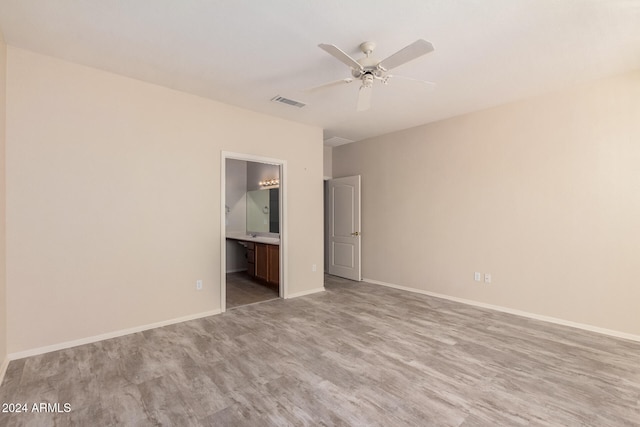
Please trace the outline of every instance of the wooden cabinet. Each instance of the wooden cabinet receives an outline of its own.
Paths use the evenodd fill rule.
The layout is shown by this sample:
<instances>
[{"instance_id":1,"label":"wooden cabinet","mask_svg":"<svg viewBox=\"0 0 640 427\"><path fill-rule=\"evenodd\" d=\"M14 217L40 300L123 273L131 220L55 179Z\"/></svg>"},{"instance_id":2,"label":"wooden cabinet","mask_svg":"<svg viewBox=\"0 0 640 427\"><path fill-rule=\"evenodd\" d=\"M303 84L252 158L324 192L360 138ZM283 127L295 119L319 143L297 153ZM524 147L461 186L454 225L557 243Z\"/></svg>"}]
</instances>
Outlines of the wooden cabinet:
<instances>
[{"instance_id":1,"label":"wooden cabinet","mask_svg":"<svg viewBox=\"0 0 640 427\"><path fill-rule=\"evenodd\" d=\"M247 247L247 270L249 274L265 282L268 286L277 290L279 289L279 246L269 244L248 242Z\"/></svg>"},{"instance_id":2,"label":"wooden cabinet","mask_svg":"<svg viewBox=\"0 0 640 427\"><path fill-rule=\"evenodd\" d=\"M268 258L269 252L266 244L256 243L255 246L255 255L256 277L264 281L268 281L268 269L269 265Z\"/></svg>"},{"instance_id":3,"label":"wooden cabinet","mask_svg":"<svg viewBox=\"0 0 640 427\"><path fill-rule=\"evenodd\" d=\"M272 284L279 285L279 250L279 246L275 245L267 245L268 261L268 266L267 281Z\"/></svg>"}]
</instances>

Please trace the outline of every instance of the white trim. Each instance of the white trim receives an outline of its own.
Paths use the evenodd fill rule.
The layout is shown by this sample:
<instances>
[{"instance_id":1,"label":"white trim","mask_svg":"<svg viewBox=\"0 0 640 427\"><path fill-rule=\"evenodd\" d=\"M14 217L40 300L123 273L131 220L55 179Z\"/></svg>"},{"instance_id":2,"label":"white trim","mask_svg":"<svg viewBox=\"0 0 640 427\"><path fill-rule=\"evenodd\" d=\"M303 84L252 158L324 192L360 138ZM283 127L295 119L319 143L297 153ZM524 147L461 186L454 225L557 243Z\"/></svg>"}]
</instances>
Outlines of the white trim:
<instances>
[{"instance_id":1,"label":"white trim","mask_svg":"<svg viewBox=\"0 0 640 427\"><path fill-rule=\"evenodd\" d=\"M14 360L69 348L123 336L165 326L220 314L220 310L209 311L181 317L153 323L136 327L116 331L75 340L60 343L9 354L7 360Z\"/></svg>"},{"instance_id":2,"label":"white trim","mask_svg":"<svg viewBox=\"0 0 640 427\"><path fill-rule=\"evenodd\" d=\"M221 255L220 262L220 310L223 314L226 310L226 158L227 160L226 152L222 151L221 154L221 166L220 189L220 239L220 251Z\"/></svg>"},{"instance_id":3,"label":"white trim","mask_svg":"<svg viewBox=\"0 0 640 427\"><path fill-rule=\"evenodd\" d=\"M7 370L10 359L7 355L0 366L0 385L2 385L3 380Z\"/></svg>"},{"instance_id":4,"label":"white trim","mask_svg":"<svg viewBox=\"0 0 640 427\"><path fill-rule=\"evenodd\" d=\"M279 200L280 218L279 231L281 241L280 244L281 247L279 255L280 268L279 287L279 296L284 299L290 298L287 276L288 268L288 199L287 195L288 185L288 175L287 162L283 159L280 164L280 185Z\"/></svg>"},{"instance_id":5,"label":"white trim","mask_svg":"<svg viewBox=\"0 0 640 427\"><path fill-rule=\"evenodd\" d=\"M279 159L262 156L243 153L224 151L223 149L222 154L223 158L228 158L238 160L242 160L251 162L264 163L275 165L279 165L286 161Z\"/></svg>"},{"instance_id":6,"label":"white trim","mask_svg":"<svg viewBox=\"0 0 640 427\"><path fill-rule=\"evenodd\" d=\"M640 335L637 335L590 325L538 314L480 302L446 295L423 290L365 278L364 281L373 284L411 292L444 299L465 304L507 313L519 316L584 330L614 337L640 342Z\"/></svg>"},{"instance_id":7,"label":"white trim","mask_svg":"<svg viewBox=\"0 0 640 427\"><path fill-rule=\"evenodd\" d=\"M279 199L280 207L280 258L280 281L279 296L284 299L291 297L288 294L288 285L287 276L288 262L287 258L288 250L287 203L287 161L278 159L236 152L221 151L221 160L220 201L221 219L220 223L221 237L220 282L221 286L220 297L220 311L225 313L226 309L226 224L225 218L226 188L226 159L231 159L252 162L271 164L280 166L280 174L279 181L280 195Z\"/></svg>"},{"instance_id":8,"label":"white trim","mask_svg":"<svg viewBox=\"0 0 640 427\"><path fill-rule=\"evenodd\" d=\"M300 297L325 291L324 285L323 287L313 289L299 292L287 295L287 299L288 299Z\"/></svg>"}]
</instances>

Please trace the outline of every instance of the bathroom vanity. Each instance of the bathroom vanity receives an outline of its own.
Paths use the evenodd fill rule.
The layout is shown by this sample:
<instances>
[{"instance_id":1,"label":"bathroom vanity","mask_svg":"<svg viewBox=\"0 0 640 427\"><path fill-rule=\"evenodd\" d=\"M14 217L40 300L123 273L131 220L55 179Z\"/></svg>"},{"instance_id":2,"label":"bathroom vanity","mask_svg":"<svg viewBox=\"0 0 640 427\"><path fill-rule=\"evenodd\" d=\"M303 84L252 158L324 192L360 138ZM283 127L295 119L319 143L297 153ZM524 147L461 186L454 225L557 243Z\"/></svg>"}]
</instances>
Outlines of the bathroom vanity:
<instances>
[{"instance_id":1,"label":"bathroom vanity","mask_svg":"<svg viewBox=\"0 0 640 427\"><path fill-rule=\"evenodd\" d=\"M279 238L273 237L258 236L254 237L238 233L228 233L226 237L230 240L235 240L241 245L246 248L247 272L249 275L259 280L264 284L275 290L279 289L280 264L279 255Z\"/></svg>"}]
</instances>

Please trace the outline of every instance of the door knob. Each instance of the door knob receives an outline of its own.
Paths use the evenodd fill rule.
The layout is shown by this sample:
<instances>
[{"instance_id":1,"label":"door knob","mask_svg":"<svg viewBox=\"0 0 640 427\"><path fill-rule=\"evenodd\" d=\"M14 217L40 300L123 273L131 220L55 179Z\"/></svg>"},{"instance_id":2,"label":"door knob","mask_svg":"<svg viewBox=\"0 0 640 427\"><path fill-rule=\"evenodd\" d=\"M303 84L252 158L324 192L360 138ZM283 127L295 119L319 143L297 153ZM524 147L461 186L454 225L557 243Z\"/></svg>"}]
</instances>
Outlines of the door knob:
<instances>
[{"instance_id":1,"label":"door knob","mask_svg":"<svg viewBox=\"0 0 640 427\"><path fill-rule=\"evenodd\" d=\"M358 236L361 234L357 231L350 234L353 236Z\"/></svg>"}]
</instances>

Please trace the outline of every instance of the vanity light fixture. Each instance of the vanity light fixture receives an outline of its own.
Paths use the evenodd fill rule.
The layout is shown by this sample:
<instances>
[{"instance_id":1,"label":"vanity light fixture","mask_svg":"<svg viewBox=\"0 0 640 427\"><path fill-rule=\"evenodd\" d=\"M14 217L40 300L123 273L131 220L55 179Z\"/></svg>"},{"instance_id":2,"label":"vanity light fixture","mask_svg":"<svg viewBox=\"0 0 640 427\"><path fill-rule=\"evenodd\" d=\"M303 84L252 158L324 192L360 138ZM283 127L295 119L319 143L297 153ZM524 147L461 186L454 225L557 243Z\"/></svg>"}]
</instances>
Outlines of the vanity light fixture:
<instances>
[{"instance_id":1,"label":"vanity light fixture","mask_svg":"<svg viewBox=\"0 0 640 427\"><path fill-rule=\"evenodd\" d=\"M258 182L261 187L271 187L278 186L279 184L279 180L277 179L269 179L267 180Z\"/></svg>"}]
</instances>

